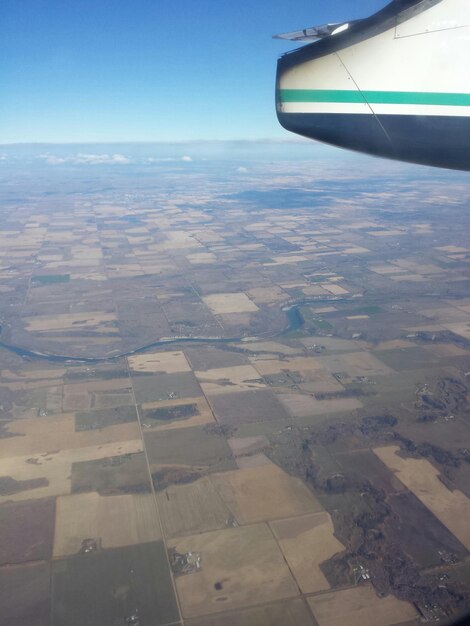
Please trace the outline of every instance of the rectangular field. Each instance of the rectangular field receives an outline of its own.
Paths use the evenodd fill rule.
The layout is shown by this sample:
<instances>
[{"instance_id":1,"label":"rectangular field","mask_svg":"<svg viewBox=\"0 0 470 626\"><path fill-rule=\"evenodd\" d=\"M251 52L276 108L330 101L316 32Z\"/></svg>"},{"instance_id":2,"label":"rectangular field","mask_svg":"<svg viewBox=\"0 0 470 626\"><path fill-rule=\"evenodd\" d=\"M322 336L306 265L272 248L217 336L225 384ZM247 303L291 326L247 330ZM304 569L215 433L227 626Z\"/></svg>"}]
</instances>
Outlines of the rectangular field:
<instances>
[{"instance_id":1,"label":"rectangular field","mask_svg":"<svg viewBox=\"0 0 470 626\"><path fill-rule=\"evenodd\" d=\"M326 512L321 512L300 517L271 522L270 523L281 549L300 588L303 593L311 593L331 588L320 568L321 563L329 559L339 552L344 551L344 546L334 537L334 529L330 515Z\"/></svg>"},{"instance_id":2,"label":"rectangular field","mask_svg":"<svg viewBox=\"0 0 470 626\"><path fill-rule=\"evenodd\" d=\"M247 524L267 520L291 517L307 513L318 512L322 510L321 505L300 479L292 477L274 464L266 464L262 466L215 474L211 478L215 488L240 524Z\"/></svg>"},{"instance_id":3,"label":"rectangular field","mask_svg":"<svg viewBox=\"0 0 470 626\"><path fill-rule=\"evenodd\" d=\"M173 540L170 545L180 554L191 552L200 555L202 565L201 569L175 578L184 617L195 617L246 606L296 596L298 592L296 585L269 528L264 523L256 525L215 531Z\"/></svg>"},{"instance_id":4,"label":"rectangular field","mask_svg":"<svg viewBox=\"0 0 470 626\"><path fill-rule=\"evenodd\" d=\"M95 492L59 497L57 501L54 542L54 557L65 556L76 554L81 550L86 540L92 539L103 549L156 541L162 539L157 514L156 504L152 494L122 495L104 497Z\"/></svg>"},{"instance_id":5,"label":"rectangular field","mask_svg":"<svg viewBox=\"0 0 470 626\"><path fill-rule=\"evenodd\" d=\"M31 561L47 560L51 557L54 528L55 502L53 498L20 502L6 502L0 505L0 566L16 564Z\"/></svg>"},{"instance_id":6,"label":"rectangular field","mask_svg":"<svg viewBox=\"0 0 470 626\"><path fill-rule=\"evenodd\" d=\"M158 431L176 429L209 424L214 422L214 417L210 408L204 396L199 397L146 403L141 406L141 414L142 426L146 429Z\"/></svg>"},{"instance_id":7,"label":"rectangular field","mask_svg":"<svg viewBox=\"0 0 470 626\"><path fill-rule=\"evenodd\" d=\"M284 602L279 602L262 607L221 614L217 616L205 616L199 619L185 621L186 626L317 626L302 600L297 599Z\"/></svg>"},{"instance_id":8,"label":"rectangular field","mask_svg":"<svg viewBox=\"0 0 470 626\"><path fill-rule=\"evenodd\" d=\"M250 390L265 388L266 386L256 369L250 365L241 365L237 366L201 371L195 373L205 394L211 396L231 392Z\"/></svg>"},{"instance_id":9,"label":"rectangular field","mask_svg":"<svg viewBox=\"0 0 470 626\"><path fill-rule=\"evenodd\" d=\"M417 618L417 613L411 604L399 600L392 596L382 598L378 597L371 586L360 586L354 588L322 594L308 598L308 602L317 621L319 626L337 626L341 625L354 626L390 626L410 621Z\"/></svg>"},{"instance_id":10,"label":"rectangular field","mask_svg":"<svg viewBox=\"0 0 470 626\"><path fill-rule=\"evenodd\" d=\"M181 372L187 372L192 371L183 352L177 351L175 352L155 352L136 355L128 358L129 367L132 371L139 372L153 373L162 372L169 374Z\"/></svg>"},{"instance_id":11,"label":"rectangular field","mask_svg":"<svg viewBox=\"0 0 470 626\"><path fill-rule=\"evenodd\" d=\"M0 567L0 605L1 609L0 622L3 626L12 626L16 625L29 626L50 626L51 622L50 609L50 564L45 562L39 562L16 566Z\"/></svg>"},{"instance_id":12,"label":"rectangular field","mask_svg":"<svg viewBox=\"0 0 470 626\"><path fill-rule=\"evenodd\" d=\"M381 448L375 448L374 452L390 470L394 472L397 478L406 485L431 512L445 525L466 548L470 550L470 525L468 521L470 517L470 499L457 489L450 491L439 479L439 473L434 466L425 459L403 458L397 454L400 449L396 446L388 446Z\"/></svg>"},{"instance_id":13,"label":"rectangular field","mask_svg":"<svg viewBox=\"0 0 470 626\"><path fill-rule=\"evenodd\" d=\"M137 612L142 623L161 626L178 622L179 616L163 542L154 542L133 546L93 552L53 561L52 568L52 623L57 626L96 626L126 624L126 620Z\"/></svg>"},{"instance_id":14,"label":"rectangular field","mask_svg":"<svg viewBox=\"0 0 470 626\"><path fill-rule=\"evenodd\" d=\"M204 477L188 485L172 485L157 494L159 510L167 537L180 536L224 528L230 525L233 519L231 512L223 502L208 477Z\"/></svg>"},{"instance_id":15,"label":"rectangular field","mask_svg":"<svg viewBox=\"0 0 470 626\"><path fill-rule=\"evenodd\" d=\"M20 483L18 490L0 495L0 503L9 500L27 500L27 499L69 494L74 484L74 473L73 465L92 462L103 465L103 460L119 456L132 455L142 451L142 440L134 440L67 450L57 451L40 454L6 458L0 460L0 476L10 478ZM21 487L21 481L38 481L39 478L40 482L33 486ZM97 490L90 487L88 490Z\"/></svg>"}]
</instances>

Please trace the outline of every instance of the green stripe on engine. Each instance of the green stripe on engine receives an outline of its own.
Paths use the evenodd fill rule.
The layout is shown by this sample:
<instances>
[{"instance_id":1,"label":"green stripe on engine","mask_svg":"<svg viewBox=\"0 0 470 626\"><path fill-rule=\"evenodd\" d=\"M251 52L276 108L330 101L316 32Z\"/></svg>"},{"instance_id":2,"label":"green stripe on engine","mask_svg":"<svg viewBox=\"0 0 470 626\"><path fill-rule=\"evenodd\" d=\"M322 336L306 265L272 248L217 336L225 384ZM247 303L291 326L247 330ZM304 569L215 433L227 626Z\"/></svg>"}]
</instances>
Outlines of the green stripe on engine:
<instances>
[{"instance_id":1,"label":"green stripe on engine","mask_svg":"<svg viewBox=\"0 0 470 626\"><path fill-rule=\"evenodd\" d=\"M355 103L388 104L427 105L458 106L470 106L470 94L458 93L416 92L381 91L327 90L289 89L279 89L279 95L281 103L300 102L341 103Z\"/></svg>"}]
</instances>

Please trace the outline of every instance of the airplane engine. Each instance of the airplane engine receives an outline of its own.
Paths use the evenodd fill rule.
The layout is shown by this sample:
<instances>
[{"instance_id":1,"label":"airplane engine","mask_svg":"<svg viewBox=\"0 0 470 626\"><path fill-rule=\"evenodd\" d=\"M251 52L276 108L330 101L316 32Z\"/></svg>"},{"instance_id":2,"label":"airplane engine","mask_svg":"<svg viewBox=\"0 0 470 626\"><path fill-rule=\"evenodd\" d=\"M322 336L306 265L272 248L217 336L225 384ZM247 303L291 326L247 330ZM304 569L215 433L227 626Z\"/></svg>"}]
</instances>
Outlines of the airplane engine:
<instances>
[{"instance_id":1,"label":"airplane engine","mask_svg":"<svg viewBox=\"0 0 470 626\"><path fill-rule=\"evenodd\" d=\"M300 135L345 148L392 159L455 169L470 170L470 2L466 0L395 0L370 18L342 24L331 24L277 37L298 41L316 41L282 56L278 61L276 93L277 116L282 127Z\"/></svg>"}]
</instances>

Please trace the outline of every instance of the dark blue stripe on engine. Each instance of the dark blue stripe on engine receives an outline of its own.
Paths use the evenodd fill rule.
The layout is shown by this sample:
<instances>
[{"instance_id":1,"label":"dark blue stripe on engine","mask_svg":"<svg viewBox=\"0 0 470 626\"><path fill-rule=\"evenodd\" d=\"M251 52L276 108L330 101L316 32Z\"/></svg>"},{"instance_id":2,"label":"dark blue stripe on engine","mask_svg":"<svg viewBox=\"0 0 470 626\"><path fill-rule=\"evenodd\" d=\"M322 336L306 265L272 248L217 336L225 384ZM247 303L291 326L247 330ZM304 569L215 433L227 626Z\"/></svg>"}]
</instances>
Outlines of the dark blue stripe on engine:
<instances>
[{"instance_id":1,"label":"dark blue stripe on engine","mask_svg":"<svg viewBox=\"0 0 470 626\"><path fill-rule=\"evenodd\" d=\"M286 113L278 112L278 118L282 126L288 130L313 139L341 147L373 155L433 166L470 171L470 117L394 115L335 114L301 113Z\"/></svg>"}]
</instances>

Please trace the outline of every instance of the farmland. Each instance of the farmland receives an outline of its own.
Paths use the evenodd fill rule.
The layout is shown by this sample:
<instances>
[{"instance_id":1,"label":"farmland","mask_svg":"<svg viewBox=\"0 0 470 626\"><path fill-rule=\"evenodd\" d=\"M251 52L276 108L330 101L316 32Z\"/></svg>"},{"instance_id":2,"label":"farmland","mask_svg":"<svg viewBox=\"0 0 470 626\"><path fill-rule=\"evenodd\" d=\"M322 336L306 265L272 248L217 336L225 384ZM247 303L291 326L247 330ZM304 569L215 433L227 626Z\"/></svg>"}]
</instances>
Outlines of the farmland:
<instances>
[{"instance_id":1,"label":"farmland","mask_svg":"<svg viewBox=\"0 0 470 626\"><path fill-rule=\"evenodd\" d=\"M26 180L11 163L0 198L0 626L89 626L388 626L444 623L470 608L469 463L470 435L470 303L468 182L458 176L395 169L385 177L379 160L341 172L333 164L278 159L213 161L205 155L191 160L137 160L120 168L45 164L39 153L33 159L39 177ZM284 153L285 145L268 149Z\"/></svg>"}]
</instances>

